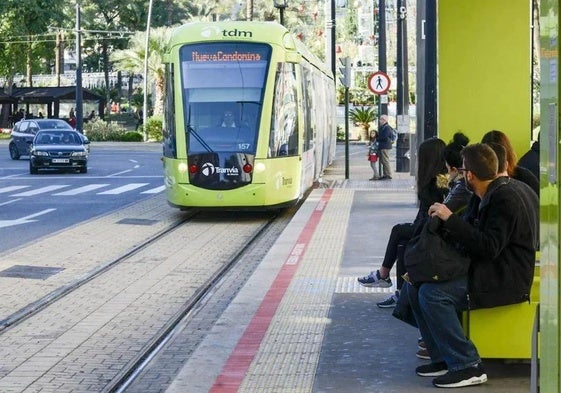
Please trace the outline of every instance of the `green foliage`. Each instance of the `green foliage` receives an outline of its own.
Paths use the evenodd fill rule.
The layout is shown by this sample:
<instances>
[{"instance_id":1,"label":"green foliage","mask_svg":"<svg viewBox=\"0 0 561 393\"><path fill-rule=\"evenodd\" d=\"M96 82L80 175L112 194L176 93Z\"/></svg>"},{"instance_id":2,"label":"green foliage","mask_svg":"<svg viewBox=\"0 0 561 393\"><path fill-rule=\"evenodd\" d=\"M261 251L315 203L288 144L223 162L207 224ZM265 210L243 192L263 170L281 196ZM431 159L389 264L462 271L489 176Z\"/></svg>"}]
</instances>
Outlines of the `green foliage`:
<instances>
[{"instance_id":1,"label":"green foliage","mask_svg":"<svg viewBox=\"0 0 561 393\"><path fill-rule=\"evenodd\" d=\"M156 141L162 141L163 120L162 116L154 116L147 119L146 129L148 137L148 139ZM143 129L144 131L144 126Z\"/></svg>"},{"instance_id":2,"label":"green foliage","mask_svg":"<svg viewBox=\"0 0 561 393\"><path fill-rule=\"evenodd\" d=\"M345 139L345 132L343 128L339 125L337 125L337 135L336 137L337 141L344 141Z\"/></svg>"},{"instance_id":3,"label":"green foliage","mask_svg":"<svg viewBox=\"0 0 561 393\"><path fill-rule=\"evenodd\" d=\"M143 141L143 135L140 133L136 131L129 131L125 133L121 136L121 141L126 142L139 142Z\"/></svg>"},{"instance_id":4,"label":"green foliage","mask_svg":"<svg viewBox=\"0 0 561 393\"><path fill-rule=\"evenodd\" d=\"M359 125L368 125L376 119L376 110L372 107L366 107L356 107L349 110L349 118L355 123Z\"/></svg>"},{"instance_id":5,"label":"green foliage","mask_svg":"<svg viewBox=\"0 0 561 393\"><path fill-rule=\"evenodd\" d=\"M127 132L125 128L116 122L107 122L101 119L96 119L84 124L84 132L91 141L123 141L124 136Z\"/></svg>"}]
</instances>

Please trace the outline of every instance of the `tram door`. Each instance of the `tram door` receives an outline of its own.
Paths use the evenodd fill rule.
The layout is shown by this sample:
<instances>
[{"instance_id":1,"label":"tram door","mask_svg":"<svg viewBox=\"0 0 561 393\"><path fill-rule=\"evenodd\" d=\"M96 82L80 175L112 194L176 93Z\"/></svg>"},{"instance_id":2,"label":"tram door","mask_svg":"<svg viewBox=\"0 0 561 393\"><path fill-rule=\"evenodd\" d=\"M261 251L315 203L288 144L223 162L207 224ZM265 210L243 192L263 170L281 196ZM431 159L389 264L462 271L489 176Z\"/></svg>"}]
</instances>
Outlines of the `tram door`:
<instances>
[{"instance_id":1,"label":"tram door","mask_svg":"<svg viewBox=\"0 0 561 393\"><path fill-rule=\"evenodd\" d=\"M559 175L560 151L559 119L560 115L559 100L559 92L561 88L559 64L561 60L559 56L559 2L555 0L541 0L540 11L540 66L541 70L540 113L541 122L540 129L540 206L541 224L540 229L541 249L540 338L540 373L539 388L540 392L561 392L561 356L560 345L561 329L559 324L560 306L560 289L559 284L560 270L560 200Z\"/></svg>"}]
</instances>

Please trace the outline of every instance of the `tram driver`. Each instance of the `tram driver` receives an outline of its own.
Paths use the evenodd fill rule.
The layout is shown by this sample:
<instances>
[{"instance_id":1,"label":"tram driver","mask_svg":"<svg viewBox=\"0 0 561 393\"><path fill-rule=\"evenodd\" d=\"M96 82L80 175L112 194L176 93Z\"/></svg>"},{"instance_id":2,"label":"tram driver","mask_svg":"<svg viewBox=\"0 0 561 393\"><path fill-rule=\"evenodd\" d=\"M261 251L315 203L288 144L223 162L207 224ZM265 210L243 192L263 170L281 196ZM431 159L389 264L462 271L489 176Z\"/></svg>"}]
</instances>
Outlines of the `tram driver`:
<instances>
[{"instance_id":1,"label":"tram driver","mask_svg":"<svg viewBox=\"0 0 561 393\"><path fill-rule=\"evenodd\" d=\"M221 127L226 127L230 128L236 127L236 125L232 111L225 111L223 116L222 119Z\"/></svg>"}]
</instances>

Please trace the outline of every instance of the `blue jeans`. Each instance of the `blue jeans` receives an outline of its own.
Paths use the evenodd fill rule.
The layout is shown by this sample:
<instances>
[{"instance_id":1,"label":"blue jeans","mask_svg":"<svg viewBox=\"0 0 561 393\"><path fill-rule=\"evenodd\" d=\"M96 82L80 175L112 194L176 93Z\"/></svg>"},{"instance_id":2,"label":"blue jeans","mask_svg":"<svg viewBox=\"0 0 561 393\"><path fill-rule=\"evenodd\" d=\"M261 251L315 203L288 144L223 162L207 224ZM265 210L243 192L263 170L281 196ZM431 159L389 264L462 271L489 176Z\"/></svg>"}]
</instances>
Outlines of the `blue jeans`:
<instances>
[{"instance_id":1,"label":"blue jeans","mask_svg":"<svg viewBox=\"0 0 561 393\"><path fill-rule=\"evenodd\" d=\"M468 309L467 292L467 277L463 276L457 279L440 283L424 283L419 287L416 298L411 290L410 302L421 334L433 363L446 362L449 371L456 371L480 364L481 360L474 344L465 336L458 313Z\"/></svg>"}]
</instances>

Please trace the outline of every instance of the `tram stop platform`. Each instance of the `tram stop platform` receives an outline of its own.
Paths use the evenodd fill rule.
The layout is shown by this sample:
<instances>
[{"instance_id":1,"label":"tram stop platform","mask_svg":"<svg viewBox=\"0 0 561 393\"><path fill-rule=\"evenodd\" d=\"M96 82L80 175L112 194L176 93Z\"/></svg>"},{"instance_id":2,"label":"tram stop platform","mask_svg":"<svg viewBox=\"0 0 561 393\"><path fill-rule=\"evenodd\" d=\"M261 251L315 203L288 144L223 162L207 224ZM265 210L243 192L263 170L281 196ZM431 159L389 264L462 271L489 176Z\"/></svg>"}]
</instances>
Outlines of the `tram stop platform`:
<instances>
[{"instance_id":1,"label":"tram stop platform","mask_svg":"<svg viewBox=\"0 0 561 393\"><path fill-rule=\"evenodd\" d=\"M397 223L410 221L417 211L414 178L410 173L395 173L395 156L393 163L394 174L391 180L369 181L371 172L364 145L356 143L349 147L349 178L345 179L344 145L338 145L336 162L326 172L320 187L314 190L225 312L166 390L170 393L199 392L291 392L295 393L420 392L434 391L431 378L416 377L415 367L429 362L416 358L418 331L391 316L392 309L380 309L375 304L393 294L395 288L365 288L358 285L357 278L380 266L392 226ZM485 384L468 388L470 392L530 392L530 362L483 359L489 380ZM393 268L392 282L396 282Z\"/></svg>"}]
</instances>

